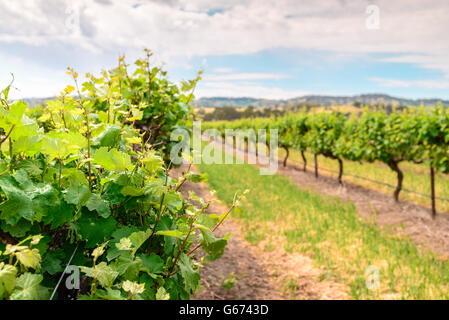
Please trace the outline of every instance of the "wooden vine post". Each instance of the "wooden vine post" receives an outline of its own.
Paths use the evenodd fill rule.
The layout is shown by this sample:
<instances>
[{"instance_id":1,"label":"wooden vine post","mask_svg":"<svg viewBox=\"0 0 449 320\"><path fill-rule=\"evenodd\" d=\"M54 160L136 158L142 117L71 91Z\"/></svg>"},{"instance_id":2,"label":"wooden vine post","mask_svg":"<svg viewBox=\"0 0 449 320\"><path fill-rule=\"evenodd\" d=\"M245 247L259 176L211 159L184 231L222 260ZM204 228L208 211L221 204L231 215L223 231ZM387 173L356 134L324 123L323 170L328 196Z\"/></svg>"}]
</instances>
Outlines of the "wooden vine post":
<instances>
[{"instance_id":1,"label":"wooden vine post","mask_svg":"<svg viewBox=\"0 0 449 320\"><path fill-rule=\"evenodd\" d=\"M431 206L432 218L435 219L436 215L436 210L435 191L435 171L433 166L431 163L430 168L430 176L431 194Z\"/></svg>"}]
</instances>

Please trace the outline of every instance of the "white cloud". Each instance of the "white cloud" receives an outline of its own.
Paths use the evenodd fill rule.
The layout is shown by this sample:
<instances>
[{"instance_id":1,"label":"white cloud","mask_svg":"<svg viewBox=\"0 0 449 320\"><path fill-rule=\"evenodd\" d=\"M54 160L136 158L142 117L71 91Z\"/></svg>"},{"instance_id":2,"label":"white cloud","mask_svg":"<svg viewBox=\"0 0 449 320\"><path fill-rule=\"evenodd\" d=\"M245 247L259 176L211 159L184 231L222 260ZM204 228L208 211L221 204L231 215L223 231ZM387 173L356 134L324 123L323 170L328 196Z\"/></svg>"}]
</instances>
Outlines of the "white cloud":
<instances>
[{"instance_id":1,"label":"white cloud","mask_svg":"<svg viewBox=\"0 0 449 320\"><path fill-rule=\"evenodd\" d=\"M287 99L309 94L309 92L298 90L289 90L277 87L272 87L264 86L249 82L238 82L216 81L204 81L195 93L195 96L200 97L227 96L225 97L251 97L271 99Z\"/></svg>"},{"instance_id":2,"label":"white cloud","mask_svg":"<svg viewBox=\"0 0 449 320\"><path fill-rule=\"evenodd\" d=\"M124 52L132 56L146 47L151 48L156 54L156 61L165 61L171 68L178 66L188 69L190 57L216 55L249 54L276 48L308 49L332 52L335 56L374 53L396 55L392 58L383 58L384 62L404 62L443 72L449 78L449 38L446 33L449 28L449 2L445 0L399 0L353 1L331 0L326 1L306 0L247 0L243 1L193 0L148 1L140 0L1 0L0 5L0 46L21 43L33 46L46 46L59 45L76 48L82 48L96 55ZM366 29L366 7L373 2L380 8L380 29L374 30ZM230 75L226 79L225 75L215 75L215 81L248 80L248 74ZM228 72L216 71L214 73L232 73Z\"/></svg>"},{"instance_id":3,"label":"white cloud","mask_svg":"<svg viewBox=\"0 0 449 320\"><path fill-rule=\"evenodd\" d=\"M372 78L369 78L369 80L377 82L380 86L387 87L399 87L403 88L414 87L420 88L441 89L449 89L449 80L430 79L422 80L401 80L397 79L381 78L376 77Z\"/></svg>"},{"instance_id":4,"label":"white cloud","mask_svg":"<svg viewBox=\"0 0 449 320\"><path fill-rule=\"evenodd\" d=\"M407 54L390 57L377 60L381 62L400 63L405 63L414 64L420 67L442 71L444 72L446 77L449 77L449 55L444 54L440 55L439 53L435 52L434 54L418 55L413 55Z\"/></svg>"},{"instance_id":5,"label":"white cloud","mask_svg":"<svg viewBox=\"0 0 449 320\"><path fill-rule=\"evenodd\" d=\"M65 88L66 85L70 83L70 79L68 75L65 74L65 70L59 70L45 67L38 64L30 62L14 56L7 55L0 53L0 60L7 68L7 72L0 72L0 88L5 88L12 80L11 74L14 74L14 80L10 94L10 98L13 99L31 97L48 97L56 95Z\"/></svg>"},{"instance_id":6,"label":"white cloud","mask_svg":"<svg viewBox=\"0 0 449 320\"><path fill-rule=\"evenodd\" d=\"M219 75L215 74L205 75L204 78L205 80L222 81L246 80L277 80L290 78L291 76L283 74L263 73L231 73L227 74L221 74Z\"/></svg>"},{"instance_id":7,"label":"white cloud","mask_svg":"<svg viewBox=\"0 0 449 320\"><path fill-rule=\"evenodd\" d=\"M221 68L214 68L212 71L216 73L229 73L233 71L233 69L231 68L227 68L223 67Z\"/></svg>"},{"instance_id":8,"label":"white cloud","mask_svg":"<svg viewBox=\"0 0 449 320\"><path fill-rule=\"evenodd\" d=\"M399 0L395 1L383 0L375 1L380 10L380 30L370 30L364 25L368 17L365 11L369 1L319 1L275 0L263 1L257 0L239 1L189 0L164 2L160 1L139 1L140 6L136 7L136 1L130 0L91 1L85 0L74 1L68 0L2 0L0 4L0 42L16 41L39 45L54 41L78 43L86 48L101 50L117 50L113 48L139 49L149 47L166 56L185 56L225 54L245 54L278 47L316 49L330 51L363 53L370 52L390 52L423 55L422 64L436 59L434 66L442 59L446 67L449 50L449 38L446 33L449 28L449 3L445 0ZM68 10L73 3L78 4L80 26L74 30L70 27L73 20L73 11Z\"/></svg>"}]
</instances>

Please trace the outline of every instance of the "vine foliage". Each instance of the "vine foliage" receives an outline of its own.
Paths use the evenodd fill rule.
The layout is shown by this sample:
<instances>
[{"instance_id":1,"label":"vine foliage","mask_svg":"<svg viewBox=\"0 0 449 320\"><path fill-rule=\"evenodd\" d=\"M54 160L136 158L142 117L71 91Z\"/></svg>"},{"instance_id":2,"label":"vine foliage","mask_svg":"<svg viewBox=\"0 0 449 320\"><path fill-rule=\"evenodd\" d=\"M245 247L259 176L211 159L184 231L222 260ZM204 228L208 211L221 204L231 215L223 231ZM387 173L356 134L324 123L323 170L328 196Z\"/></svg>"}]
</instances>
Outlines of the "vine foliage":
<instances>
[{"instance_id":1,"label":"vine foliage","mask_svg":"<svg viewBox=\"0 0 449 320\"><path fill-rule=\"evenodd\" d=\"M201 77L176 85L167 80L165 71L150 64L151 51L146 50L146 56L130 67L121 56L115 68L103 72L98 77L87 73L85 82L81 83L77 72L69 67L67 71L73 81L59 96L42 107L30 108L22 101L11 102L8 97L11 85L1 92L0 127L3 134L0 140L0 299L48 299L72 254L76 251L71 264L79 267L82 276L80 289L66 293L62 283L57 292L57 298L100 299L187 299L199 288L200 278L198 270L204 259L217 259L224 252L228 236L219 239L212 231L230 214L214 215L205 213L210 204L193 193L184 198L178 188L186 180L198 182L206 178L189 170L176 179L169 176L171 165L168 156L174 142L170 142L170 133L177 128L188 128L192 119L190 103L194 88ZM201 247L206 254L201 258L195 257Z\"/></svg>"}]
</instances>

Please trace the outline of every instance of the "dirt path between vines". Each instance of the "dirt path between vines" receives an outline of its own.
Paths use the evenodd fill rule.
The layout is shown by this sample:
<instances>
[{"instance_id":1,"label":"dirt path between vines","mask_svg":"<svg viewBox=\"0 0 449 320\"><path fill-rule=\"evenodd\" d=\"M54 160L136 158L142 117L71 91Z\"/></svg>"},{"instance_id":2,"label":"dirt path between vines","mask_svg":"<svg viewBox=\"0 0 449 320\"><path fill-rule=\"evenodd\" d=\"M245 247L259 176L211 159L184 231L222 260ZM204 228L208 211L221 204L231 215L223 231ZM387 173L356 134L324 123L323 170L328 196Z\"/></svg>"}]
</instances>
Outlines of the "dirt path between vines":
<instances>
[{"instance_id":1,"label":"dirt path between vines","mask_svg":"<svg viewBox=\"0 0 449 320\"><path fill-rule=\"evenodd\" d=\"M319 278L321 271L313 265L313 261L308 257L297 254L288 254L281 248L270 252L264 251L262 247L252 245L244 239L239 222L231 218L215 231L220 236L231 233L225 252L221 258L208 264L200 271L202 278L202 285L204 289L196 294L193 299L201 300L212 299L217 300L300 299L348 299L346 287L342 284L326 280L320 282ZM186 182L181 189L182 193L187 196L189 190L193 190L196 194L206 200L214 199L207 212L219 214L227 211L227 207L221 203L214 197L210 195L207 184ZM228 278L231 272L239 279L229 291L222 286L224 280ZM177 177L186 167L172 170L172 175Z\"/></svg>"}]
</instances>

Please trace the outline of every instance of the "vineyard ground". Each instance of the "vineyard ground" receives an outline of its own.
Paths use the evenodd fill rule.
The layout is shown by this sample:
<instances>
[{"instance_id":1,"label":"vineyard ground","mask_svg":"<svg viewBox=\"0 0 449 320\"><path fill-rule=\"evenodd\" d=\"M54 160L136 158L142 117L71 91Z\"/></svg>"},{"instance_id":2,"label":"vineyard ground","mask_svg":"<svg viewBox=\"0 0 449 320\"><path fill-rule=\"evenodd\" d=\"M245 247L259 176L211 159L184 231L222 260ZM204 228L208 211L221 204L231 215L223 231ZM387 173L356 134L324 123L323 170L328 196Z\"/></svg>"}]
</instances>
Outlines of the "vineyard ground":
<instances>
[{"instance_id":1,"label":"vineyard ground","mask_svg":"<svg viewBox=\"0 0 449 320\"><path fill-rule=\"evenodd\" d=\"M307 172L305 172L291 161L287 162L287 166L283 167L282 159L278 162L278 173L288 177L294 183L303 189L307 189L322 194L339 197L343 201L349 201L354 204L359 214L368 221L374 220L377 225L389 231L408 236L417 244L420 249L431 250L443 259L449 259L449 215L445 213L438 214L435 219L431 219L430 208L403 200L397 203L393 200L392 195L370 189L352 182L348 182L344 179L343 186L340 185L335 177L320 173L319 178L315 178L313 170L309 167ZM245 160L248 156L247 152L244 152Z\"/></svg>"},{"instance_id":2,"label":"vineyard ground","mask_svg":"<svg viewBox=\"0 0 449 320\"><path fill-rule=\"evenodd\" d=\"M251 244L264 248L264 253L284 249L289 255L303 254L311 258L314 266L321 271L319 280L333 281L343 284L349 296L356 299L447 299L449 295L448 279L449 269L449 262L427 250L420 250L411 239L389 231L376 225L374 219L363 219L352 202L342 201L340 197L314 191L293 181L284 174L261 175L257 166L246 164L200 164L198 170L209 175L209 185L217 191L217 197L229 205L232 201L236 190L251 189L242 205L243 214L236 216L244 236ZM366 274L373 266L379 270L379 287L373 291L368 287Z\"/></svg>"},{"instance_id":3,"label":"vineyard ground","mask_svg":"<svg viewBox=\"0 0 449 320\"><path fill-rule=\"evenodd\" d=\"M344 162L344 173L343 180L359 186L391 196L397 181L396 173L385 165L379 162L369 163L366 162L362 163L346 160ZM414 164L407 162L401 162L399 165L404 174L403 189L399 198L426 207L430 209L430 199L422 194L430 196L431 191L430 188L429 167L421 164ZM338 176L338 161L319 155L318 159L320 175L335 178ZM448 175L438 172L436 175L435 188L437 197L449 198L449 182ZM299 167L303 167L302 158L300 152L294 149L290 149L290 155L288 159L288 164L293 164ZM437 198L436 203L437 210L443 213L449 213L449 201L444 201ZM313 166L314 160L313 155L309 152L305 152L309 170L314 170ZM279 147L279 159L284 159L285 155L285 150ZM419 193L419 194L407 192L405 189L411 190ZM375 183L369 180L379 181L379 183ZM357 178L350 175L355 175L361 178Z\"/></svg>"},{"instance_id":4,"label":"vineyard ground","mask_svg":"<svg viewBox=\"0 0 449 320\"><path fill-rule=\"evenodd\" d=\"M341 200L353 202L356 207L358 213L363 217L368 220L374 219L377 225L400 234L409 236L417 245L423 249L429 249L441 256L442 259L449 259L449 218L447 214L438 214L435 220L432 219L428 208L405 201L395 202L391 196L350 183L344 182L343 186L339 185L336 179L321 175L318 179L315 178L314 173L310 171L304 172L292 165L288 165L285 169L279 162L279 173L288 177L299 186L322 194L326 194L332 196L338 196Z\"/></svg>"},{"instance_id":5,"label":"vineyard ground","mask_svg":"<svg viewBox=\"0 0 449 320\"><path fill-rule=\"evenodd\" d=\"M304 255L287 253L281 248L268 252L264 250L263 246L250 244L244 237L242 233L242 227L238 220L230 218L215 232L221 236L231 233L224 255L219 259L208 264L201 270L203 290L196 294L192 299L201 300L213 299L224 300L279 299L343 299L347 298L344 285L333 281L319 280L320 270L313 266L313 260ZM208 185L204 183L193 183L186 181L181 190L186 197L190 189L205 200L214 199L207 212L219 214L227 211L227 207L210 194ZM229 278L231 272L237 279L235 286L228 290L222 286L225 279ZM173 176L179 176L184 167L172 170Z\"/></svg>"}]
</instances>

